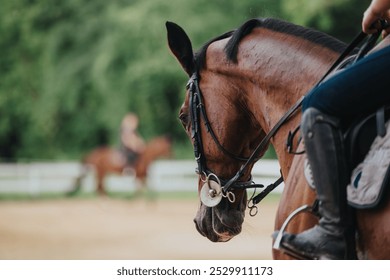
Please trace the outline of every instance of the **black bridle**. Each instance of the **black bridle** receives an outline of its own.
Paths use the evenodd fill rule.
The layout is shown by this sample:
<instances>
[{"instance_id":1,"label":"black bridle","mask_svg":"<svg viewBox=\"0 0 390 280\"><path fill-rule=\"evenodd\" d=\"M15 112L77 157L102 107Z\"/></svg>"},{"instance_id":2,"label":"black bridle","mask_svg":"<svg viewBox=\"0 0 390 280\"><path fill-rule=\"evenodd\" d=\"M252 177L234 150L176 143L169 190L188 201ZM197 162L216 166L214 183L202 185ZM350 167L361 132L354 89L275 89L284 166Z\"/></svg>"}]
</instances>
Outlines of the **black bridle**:
<instances>
[{"instance_id":1,"label":"black bridle","mask_svg":"<svg viewBox=\"0 0 390 280\"><path fill-rule=\"evenodd\" d=\"M191 126L191 138L193 139L194 153L197 164L196 173L201 176L208 177L211 175L221 184L223 196L232 197L231 190L255 188L264 188L264 185L254 183L252 177L246 181L240 181L245 171L251 163L255 162L258 158L259 153L264 150L268 146L271 139L279 129L297 110L300 107L303 97L288 111L262 140L249 157L238 156L229 151L220 143L213 130L208 119L203 101L203 96L199 86L199 75L196 71L191 77L187 84L187 88L189 92L189 99ZM235 160L244 162L236 174L228 180L219 178L211 170L207 168L206 159L204 152L201 134L201 128L200 123L202 118L203 119L205 127L220 151ZM280 184L284 181L281 176L275 183L269 185L258 195L252 199L254 204L259 203L263 198Z\"/></svg>"}]
</instances>

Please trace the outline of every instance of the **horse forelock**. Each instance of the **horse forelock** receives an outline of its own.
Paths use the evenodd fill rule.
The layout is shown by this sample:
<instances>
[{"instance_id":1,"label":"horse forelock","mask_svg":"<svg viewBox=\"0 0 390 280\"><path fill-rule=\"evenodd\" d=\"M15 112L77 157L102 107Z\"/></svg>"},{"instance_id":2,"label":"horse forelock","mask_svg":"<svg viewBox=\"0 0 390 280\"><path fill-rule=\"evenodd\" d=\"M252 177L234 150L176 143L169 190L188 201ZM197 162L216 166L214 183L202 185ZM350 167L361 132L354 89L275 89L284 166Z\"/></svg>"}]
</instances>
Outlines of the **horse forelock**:
<instances>
[{"instance_id":1,"label":"horse forelock","mask_svg":"<svg viewBox=\"0 0 390 280\"><path fill-rule=\"evenodd\" d=\"M255 28L259 27L266 28L273 31L295 36L323 46L336 52L341 53L346 47L345 43L325 33L309 28L304 27L278 19L272 18L259 18L249 20L236 30L225 33L207 42L195 55L195 59L198 69L202 69L204 67L206 58L206 52L209 45L216 41L230 37L230 38L225 47L225 52L228 59L236 64L237 61L237 56L239 45L243 38L252 32Z\"/></svg>"}]
</instances>

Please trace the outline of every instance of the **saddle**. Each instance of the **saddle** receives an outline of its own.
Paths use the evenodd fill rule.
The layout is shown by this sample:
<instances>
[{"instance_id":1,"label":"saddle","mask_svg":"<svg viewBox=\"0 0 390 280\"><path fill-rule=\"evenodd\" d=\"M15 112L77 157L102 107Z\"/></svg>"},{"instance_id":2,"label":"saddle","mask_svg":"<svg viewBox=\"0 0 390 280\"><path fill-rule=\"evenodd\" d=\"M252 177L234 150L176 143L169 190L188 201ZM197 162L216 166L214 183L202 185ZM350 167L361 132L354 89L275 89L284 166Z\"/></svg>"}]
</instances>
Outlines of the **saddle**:
<instances>
[{"instance_id":1,"label":"saddle","mask_svg":"<svg viewBox=\"0 0 390 280\"><path fill-rule=\"evenodd\" d=\"M347 130L344 135L345 141L346 150L350 165L351 169L355 169L357 165L363 161L365 157L368 153L372 144L377 136L381 136L382 137L386 136L386 128L385 124L390 118L390 106L386 106L379 109L375 112L368 115L354 122Z\"/></svg>"},{"instance_id":2,"label":"saddle","mask_svg":"<svg viewBox=\"0 0 390 280\"><path fill-rule=\"evenodd\" d=\"M355 208L361 209L377 207L380 203L385 192L390 187L390 125L390 105L379 109L375 112L363 118L352 125L345 134L345 139L346 153L351 169L351 181L347 188L348 203Z\"/></svg>"},{"instance_id":3,"label":"saddle","mask_svg":"<svg viewBox=\"0 0 390 280\"><path fill-rule=\"evenodd\" d=\"M350 184L347 187L348 199L348 203L355 208L361 209L377 207L381 201L386 189L390 189L390 106L385 106L372 113L357 120L344 132L344 142L347 160L351 176ZM315 191L315 187L312 176L310 165L306 159L304 167L304 175L310 187Z\"/></svg>"}]
</instances>

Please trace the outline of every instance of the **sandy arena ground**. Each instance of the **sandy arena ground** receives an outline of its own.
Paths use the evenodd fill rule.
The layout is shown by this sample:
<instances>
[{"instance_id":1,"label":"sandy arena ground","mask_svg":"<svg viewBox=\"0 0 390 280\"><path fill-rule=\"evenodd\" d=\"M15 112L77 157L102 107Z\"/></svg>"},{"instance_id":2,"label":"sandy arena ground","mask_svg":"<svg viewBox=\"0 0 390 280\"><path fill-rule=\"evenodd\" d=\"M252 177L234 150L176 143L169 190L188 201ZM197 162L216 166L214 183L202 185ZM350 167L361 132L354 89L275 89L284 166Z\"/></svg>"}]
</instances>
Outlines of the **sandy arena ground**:
<instances>
[{"instance_id":1,"label":"sandy arena ground","mask_svg":"<svg viewBox=\"0 0 390 280\"><path fill-rule=\"evenodd\" d=\"M242 233L227 243L213 243L203 237L196 231L192 220L196 212L198 203L196 199L187 198L183 199L155 199L139 198L130 200L115 198L103 198L94 197L90 198L55 199L48 200L0 201L0 259L48 259L80 259L101 260L141 259L271 259L271 236L277 204L274 199L261 202L259 214L255 217L247 216Z\"/></svg>"}]
</instances>

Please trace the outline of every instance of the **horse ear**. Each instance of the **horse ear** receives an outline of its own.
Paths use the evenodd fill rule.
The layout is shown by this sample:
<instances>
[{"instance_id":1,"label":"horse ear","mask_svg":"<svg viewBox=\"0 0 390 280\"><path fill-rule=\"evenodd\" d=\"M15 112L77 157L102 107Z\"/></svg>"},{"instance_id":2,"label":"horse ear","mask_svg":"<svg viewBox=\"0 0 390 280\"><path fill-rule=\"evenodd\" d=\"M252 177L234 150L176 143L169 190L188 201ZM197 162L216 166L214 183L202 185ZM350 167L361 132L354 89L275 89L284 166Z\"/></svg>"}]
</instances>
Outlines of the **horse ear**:
<instances>
[{"instance_id":1,"label":"horse ear","mask_svg":"<svg viewBox=\"0 0 390 280\"><path fill-rule=\"evenodd\" d=\"M176 24L172 22L166 22L167 34L168 40L168 44L170 49L182 66L186 73L191 77L195 70L194 56L191 42L189 38L185 32L181 27Z\"/></svg>"}]
</instances>

